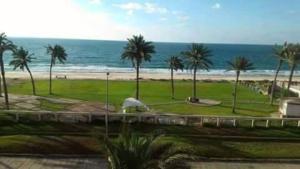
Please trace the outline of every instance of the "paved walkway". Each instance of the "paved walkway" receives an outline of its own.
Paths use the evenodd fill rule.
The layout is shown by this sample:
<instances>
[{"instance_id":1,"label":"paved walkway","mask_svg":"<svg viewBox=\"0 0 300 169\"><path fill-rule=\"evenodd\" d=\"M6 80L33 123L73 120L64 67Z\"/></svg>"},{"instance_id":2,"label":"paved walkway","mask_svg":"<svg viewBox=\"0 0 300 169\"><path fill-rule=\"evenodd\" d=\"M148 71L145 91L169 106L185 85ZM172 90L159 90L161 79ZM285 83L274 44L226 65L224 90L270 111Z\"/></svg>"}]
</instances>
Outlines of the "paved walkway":
<instances>
[{"instance_id":1,"label":"paved walkway","mask_svg":"<svg viewBox=\"0 0 300 169\"><path fill-rule=\"evenodd\" d=\"M103 159L93 158L36 158L14 157L0 157L0 169L106 169L105 165L105 161ZM261 163L239 162L201 162L199 163L193 163L192 169L300 169L300 164L276 163Z\"/></svg>"},{"instance_id":2,"label":"paved walkway","mask_svg":"<svg viewBox=\"0 0 300 169\"><path fill-rule=\"evenodd\" d=\"M103 159L91 158L90 159L86 158L41 158L9 157L0 157L0 169L106 169L105 166L105 162Z\"/></svg>"},{"instance_id":3,"label":"paved walkway","mask_svg":"<svg viewBox=\"0 0 300 169\"><path fill-rule=\"evenodd\" d=\"M193 165L193 169L298 169L300 168L300 164L296 164L280 163L258 163L240 162L202 162Z\"/></svg>"}]
</instances>

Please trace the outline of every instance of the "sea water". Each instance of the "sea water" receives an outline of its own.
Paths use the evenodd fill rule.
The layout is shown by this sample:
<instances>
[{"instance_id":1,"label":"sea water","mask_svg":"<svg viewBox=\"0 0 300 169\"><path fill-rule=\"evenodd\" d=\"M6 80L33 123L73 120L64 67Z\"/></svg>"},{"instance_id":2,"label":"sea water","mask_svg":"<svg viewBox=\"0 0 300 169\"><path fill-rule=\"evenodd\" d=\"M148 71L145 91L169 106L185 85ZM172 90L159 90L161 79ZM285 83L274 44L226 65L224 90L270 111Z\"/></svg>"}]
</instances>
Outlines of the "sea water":
<instances>
[{"instance_id":1,"label":"sea water","mask_svg":"<svg viewBox=\"0 0 300 169\"><path fill-rule=\"evenodd\" d=\"M120 59L123 49L126 44L126 41L115 41L93 40L81 40L59 39L27 38L10 38L16 45L21 46L33 53L34 58L30 64L30 67L33 72L44 72L49 71L50 57L46 52L46 46L57 44L61 45L65 48L68 55L67 60L64 64L55 64L55 71L62 72L102 72L106 71L117 72L133 72L134 70L130 61L124 61ZM213 65L209 71L199 71L199 73L205 74L216 75L229 74L234 72L227 72L228 64L227 62L238 56L242 56L246 57L254 63L255 70L248 71L247 74L254 75L273 75L279 60L274 55L274 45L257 45L235 44L204 44L212 51L212 56L211 58ZM152 55L151 62L142 63L142 72L160 73L169 72L166 60L171 56L180 56L181 52L189 49L190 43L176 43L154 42L156 53ZM8 71L12 71L12 66L7 65L12 58L11 53L7 52L5 55L5 67ZM283 70L281 74L286 75L289 73L287 65L284 65ZM186 73L189 71L185 71L182 73Z\"/></svg>"}]
</instances>

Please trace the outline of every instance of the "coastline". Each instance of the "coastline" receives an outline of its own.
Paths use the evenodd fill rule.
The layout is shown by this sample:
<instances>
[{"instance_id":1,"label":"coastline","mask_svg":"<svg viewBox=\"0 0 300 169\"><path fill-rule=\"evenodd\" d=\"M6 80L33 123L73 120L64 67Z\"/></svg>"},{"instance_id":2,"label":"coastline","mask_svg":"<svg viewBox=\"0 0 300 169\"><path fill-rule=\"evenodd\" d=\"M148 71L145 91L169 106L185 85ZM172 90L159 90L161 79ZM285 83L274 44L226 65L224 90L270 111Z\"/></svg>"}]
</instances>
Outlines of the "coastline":
<instances>
[{"instance_id":1,"label":"coastline","mask_svg":"<svg viewBox=\"0 0 300 169\"><path fill-rule=\"evenodd\" d=\"M67 79L76 80L93 79L106 80L106 72L53 72L53 79L62 79L66 76ZM214 74L203 74L199 73L197 76L197 80L210 80L214 81L225 80L231 81L236 79L234 74L222 74L218 75ZM170 80L170 74L168 73L152 72L154 73L146 72L140 72L140 78L146 80ZM134 80L136 76L135 72L111 72L109 76L109 80ZM272 75L257 75L241 74L240 80L249 80L260 81L267 80L272 81L275 77ZM12 71L7 71L6 74L6 78L11 79L30 79L28 72ZM174 79L179 80L191 80L193 77L191 73L174 73ZM49 79L49 73L47 72L33 72L34 79ZM277 77L279 81L288 81L288 75L281 75ZM300 82L300 75L295 75L293 79L294 82Z\"/></svg>"}]
</instances>

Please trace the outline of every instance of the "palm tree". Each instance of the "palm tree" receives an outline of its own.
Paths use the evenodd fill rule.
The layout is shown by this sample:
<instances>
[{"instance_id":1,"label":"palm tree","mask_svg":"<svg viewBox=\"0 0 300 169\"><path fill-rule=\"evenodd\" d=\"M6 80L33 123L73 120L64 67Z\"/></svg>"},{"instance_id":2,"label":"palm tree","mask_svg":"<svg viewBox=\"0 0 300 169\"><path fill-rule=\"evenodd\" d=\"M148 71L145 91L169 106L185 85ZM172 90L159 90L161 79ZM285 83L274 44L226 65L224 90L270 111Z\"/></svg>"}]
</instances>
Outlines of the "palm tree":
<instances>
[{"instance_id":1,"label":"palm tree","mask_svg":"<svg viewBox=\"0 0 300 169\"><path fill-rule=\"evenodd\" d=\"M182 52L182 55L185 57L186 63L187 68L192 70L193 72L193 96L191 99L192 102L198 102L199 99L197 98L196 85L196 78L197 70L199 69L203 69L208 71L209 69L213 64L210 58L212 56L211 52L208 48L201 44L197 44L193 43L189 49L188 51Z\"/></svg>"},{"instance_id":2,"label":"palm tree","mask_svg":"<svg viewBox=\"0 0 300 169\"><path fill-rule=\"evenodd\" d=\"M184 66L181 59L176 56L171 56L167 61L169 67L171 71L171 81L172 95L172 99L174 99L174 82L173 75L174 69L175 71L179 70L183 70Z\"/></svg>"},{"instance_id":3,"label":"palm tree","mask_svg":"<svg viewBox=\"0 0 300 169\"><path fill-rule=\"evenodd\" d=\"M5 100L5 105L6 109L9 109L9 106L8 93L6 81L5 74L4 64L3 57L4 52L9 51L14 51L15 47L15 45L9 40L8 40L6 35L4 34L6 33L1 33L0 36L0 61L1 73L3 84ZM1 83L0 81L0 85L1 87Z\"/></svg>"},{"instance_id":4,"label":"palm tree","mask_svg":"<svg viewBox=\"0 0 300 169\"><path fill-rule=\"evenodd\" d=\"M274 52L275 56L278 59L278 63L276 71L272 85L271 89L270 100L270 104L273 105L274 96L276 84L277 84L277 80L278 74L281 68L283 63L286 59L287 58L286 54L287 46L287 42L285 42L283 46L275 46Z\"/></svg>"},{"instance_id":5,"label":"palm tree","mask_svg":"<svg viewBox=\"0 0 300 169\"><path fill-rule=\"evenodd\" d=\"M24 71L24 67L27 70L30 76L32 84L32 89L33 95L36 95L36 92L34 80L31 72L29 68L28 63L30 63L31 62L33 58L32 59L33 54L29 54L29 52L22 47L18 48L13 54L13 60L9 64L15 67L12 69L16 70L18 68Z\"/></svg>"},{"instance_id":6,"label":"palm tree","mask_svg":"<svg viewBox=\"0 0 300 169\"><path fill-rule=\"evenodd\" d=\"M54 45L54 46L49 45L46 47L47 51L47 55L48 53L51 57L50 69L49 84L49 94L52 94L52 67L55 65L57 58L60 63L64 64L65 60L66 62L67 57L67 53L66 53L64 48L62 46L58 45Z\"/></svg>"},{"instance_id":7,"label":"palm tree","mask_svg":"<svg viewBox=\"0 0 300 169\"><path fill-rule=\"evenodd\" d=\"M172 144L158 144L157 142L161 135L139 136L135 134L124 133L119 136L119 139L112 141L105 138L105 143L108 154L108 163L109 169L186 169L191 168L186 161L191 160L194 158L190 154L185 152L185 150L181 150L181 151L173 149Z\"/></svg>"},{"instance_id":8,"label":"palm tree","mask_svg":"<svg viewBox=\"0 0 300 169\"><path fill-rule=\"evenodd\" d=\"M235 113L236 104L237 88L238 83L241 70L242 71L247 72L245 71L254 69L253 66L253 65L247 58L243 57L237 57L232 60L234 61L228 62L229 66L228 71L232 70L236 72L236 79L234 88L233 97L232 113Z\"/></svg>"},{"instance_id":9,"label":"palm tree","mask_svg":"<svg viewBox=\"0 0 300 169\"><path fill-rule=\"evenodd\" d=\"M288 92L288 97L290 93L289 90L290 92L290 88L292 81L292 77L293 79L294 72L297 66L300 62L300 44L288 44L286 55L287 55L287 60L290 68L290 72L288 84L287 90Z\"/></svg>"},{"instance_id":10,"label":"palm tree","mask_svg":"<svg viewBox=\"0 0 300 169\"><path fill-rule=\"evenodd\" d=\"M155 52L155 48L151 41L149 42L145 41L143 36L141 35L137 36L133 36L133 38L129 39L127 44L124 48L123 55L122 53L121 59L124 60L126 59L131 61L133 65L133 66L136 70L136 98L138 101L139 97L139 70L141 65L143 61L150 62L151 60L152 54L156 53Z\"/></svg>"}]
</instances>

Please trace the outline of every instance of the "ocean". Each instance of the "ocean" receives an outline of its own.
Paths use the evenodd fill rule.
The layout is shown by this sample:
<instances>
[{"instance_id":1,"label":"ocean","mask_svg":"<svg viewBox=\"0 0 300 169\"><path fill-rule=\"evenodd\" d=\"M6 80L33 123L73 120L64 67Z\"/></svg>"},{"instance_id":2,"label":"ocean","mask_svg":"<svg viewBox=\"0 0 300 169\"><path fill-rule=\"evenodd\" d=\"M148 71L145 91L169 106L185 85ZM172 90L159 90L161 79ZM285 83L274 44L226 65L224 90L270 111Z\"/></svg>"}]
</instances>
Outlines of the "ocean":
<instances>
[{"instance_id":1,"label":"ocean","mask_svg":"<svg viewBox=\"0 0 300 169\"><path fill-rule=\"evenodd\" d=\"M85 40L55 39L25 38L10 38L17 46L22 46L34 54L34 60L30 63L30 67L33 72L45 72L49 70L50 56L46 54L46 46L56 44L62 45L66 50L68 57L66 62L64 65L60 64L55 65L54 70L58 72L102 72L106 71L115 72L133 72L134 70L131 66L131 62L127 61L122 61L120 58L123 48L127 42L123 41ZM246 74L255 75L273 75L278 62L276 58L273 55L273 45L255 45L233 44L205 44L212 52L213 56L210 58L213 62L213 67L208 71L199 71L199 73L215 75L230 74L234 72L225 72L228 66L226 63L236 56L244 56L250 59L254 64L255 70L251 70ZM172 55L179 55L181 51L187 50L190 44L186 43L170 43L154 42L156 53L153 55L150 63L143 63L142 68L142 72L152 72L163 73L169 71L165 60ZM8 64L11 59L11 55L8 51L5 55L5 66L7 71L12 71L12 67L8 65ZM281 75L289 75L288 66L284 65ZM187 70L182 73L189 73ZM299 70L295 73L299 75Z\"/></svg>"}]
</instances>

